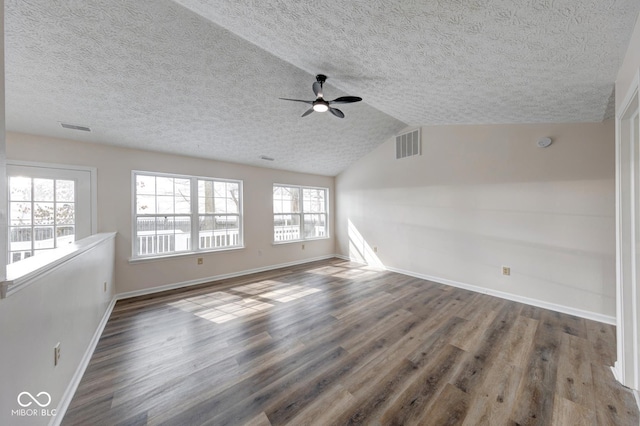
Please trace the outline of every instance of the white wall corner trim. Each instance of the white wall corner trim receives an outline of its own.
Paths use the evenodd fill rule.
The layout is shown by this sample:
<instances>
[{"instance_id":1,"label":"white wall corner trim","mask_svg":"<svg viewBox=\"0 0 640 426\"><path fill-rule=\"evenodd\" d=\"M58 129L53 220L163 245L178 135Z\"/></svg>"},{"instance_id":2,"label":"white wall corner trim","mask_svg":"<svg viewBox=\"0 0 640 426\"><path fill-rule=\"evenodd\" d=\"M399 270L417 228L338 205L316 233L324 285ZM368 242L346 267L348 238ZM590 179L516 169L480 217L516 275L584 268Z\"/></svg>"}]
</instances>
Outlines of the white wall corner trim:
<instances>
[{"instance_id":1,"label":"white wall corner trim","mask_svg":"<svg viewBox=\"0 0 640 426\"><path fill-rule=\"evenodd\" d=\"M615 374L618 381L637 392L640 387L640 328L639 324L640 310L640 294L637 277L640 276L640 250L636 236L640 226L637 207L639 198L640 178L640 67L634 72L622 102L616 106L616 226L616 301L617 325L616 329L617 355Z\"/></svg>"},{"instance_id":2,"label":"white wall corner trim","mask_svg":"<svg viewBox=\"0 0 640 426\"><path fill-rule=\"evenodd\" d=\"M233 278L282 268L304 264L336 257L341 257L334 254L330 254L291 262L250 269L237 272L212 276L160 286L151 288L115 294L116 299L120 300L157 293L170 290L198 285L207 283L211 283L225 279Z\"/></svg>"},{"instance_id":3,"label":"white wall corner trim","mask_svg":"<svg viewBox=\"0 0 640 426\"><path fill-rule=\"evenodd\" d=\"M116 297L113 297L106 310L78 366L61 399L57 407L56 416L52 416L49 426L56 426L60 425L75 393L94 352L117 301Z\"/></svg>"},{"instance_id":4,"label":"white wall corner trim","mask_svg":"<svg viewBox=\"0 0 640 426\"><path fill-rule=\"evenodd\" d=\"M438 283L468 290L475 292L489 295L512 301L546 309L608 324L616 325L616 317L605 315L561 305L504 292L499 291L438 277L421 274L391 267L386 267L387 270L398 273Z\"/></svg>"}]
</instances>

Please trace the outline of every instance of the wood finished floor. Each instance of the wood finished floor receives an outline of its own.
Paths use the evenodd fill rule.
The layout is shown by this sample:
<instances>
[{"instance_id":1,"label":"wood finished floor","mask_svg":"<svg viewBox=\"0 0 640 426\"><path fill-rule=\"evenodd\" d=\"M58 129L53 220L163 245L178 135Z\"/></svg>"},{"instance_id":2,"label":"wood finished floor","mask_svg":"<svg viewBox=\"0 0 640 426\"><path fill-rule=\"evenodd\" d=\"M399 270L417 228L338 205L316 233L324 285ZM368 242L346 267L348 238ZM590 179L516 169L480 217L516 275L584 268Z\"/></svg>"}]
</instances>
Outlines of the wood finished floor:
<instances>
[{"instance_id":1,"label":"wood finished floor","mask_svg":"<svg viewBox=\"0 0 640 426\"><path fill-rule=\"evenodd\" d=\"M638 411L632 393L615 381L609 367L615 360L615 327L394 273L377 271L338 259L252 275L207 285L118 302L62 423L66 425L345 425L349 424L418 425L639 425Z\"/></svg>"}]
</instances>

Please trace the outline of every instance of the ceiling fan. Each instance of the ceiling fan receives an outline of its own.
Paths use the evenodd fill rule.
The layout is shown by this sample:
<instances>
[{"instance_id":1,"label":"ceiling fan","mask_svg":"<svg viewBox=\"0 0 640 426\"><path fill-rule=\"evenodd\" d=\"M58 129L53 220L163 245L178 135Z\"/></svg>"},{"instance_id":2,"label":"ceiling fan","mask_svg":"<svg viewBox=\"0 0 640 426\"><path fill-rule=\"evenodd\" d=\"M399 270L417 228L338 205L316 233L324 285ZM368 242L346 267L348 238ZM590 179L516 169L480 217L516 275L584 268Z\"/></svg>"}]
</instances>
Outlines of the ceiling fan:
<instances>
[{"instance_id":1,"label":"ceiling fan","mask_svg":"<svg viewBox=\"0 0 640 426\"><path fill-rule=\"evenodd\" d=\"M313 106L302 115L303 118L315 111L320 112L330 111L335 117L344 118L344 113L340 110L331 106L334 104L341 104L358 102L362 100L362 98L354 96L347 96L339 97L331 101L324 100L323 95L323 85L327 78L325 75L320 74L316 75L316 82L313 83L312 88L314 93L317 97L315 101L309 101L296 99L280 98L278 99L306 103Z\"/></svg>"}]
</instances>

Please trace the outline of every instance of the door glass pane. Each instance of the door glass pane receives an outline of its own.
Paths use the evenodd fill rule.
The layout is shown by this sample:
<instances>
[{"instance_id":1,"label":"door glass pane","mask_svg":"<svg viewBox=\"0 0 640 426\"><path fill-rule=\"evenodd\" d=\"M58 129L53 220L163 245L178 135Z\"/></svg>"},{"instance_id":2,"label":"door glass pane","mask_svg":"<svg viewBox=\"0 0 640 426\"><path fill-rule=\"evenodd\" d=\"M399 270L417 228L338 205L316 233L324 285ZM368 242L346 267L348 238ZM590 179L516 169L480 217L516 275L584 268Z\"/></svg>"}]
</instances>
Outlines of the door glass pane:
<instances>
[{"instance_id":1,"label":"door glass pane","mask_svg":"<svg viewBox=\"0 0 640 426\"><path fill-rule=\"evenodd\" d=\"M56 225L64 225L68 224L71 225L75 223L74 218L75 220L75 203L56 203Z\"/></svg>"},{"instance_id":2,"label":"door glass pane","mask_svg":"<svg viewBox=\"0 0 640 426\"><path fill-rule=\"evenodd\" d=\"M75 182L70 180L56 180L56 201L61 202L75 202Z\"/></svg>"},{"instance_id":3,"label":"door glass pane","mask_svg":"<svg viewBox=\"0 0 640 426\"><path fill-rule=\"evenodd\" d=\"M10 238L9 251L30 251L31 249L32 230L30 226L28 227L10 227Z\"/></svg>"},{"instance_id":4,"label":"door glass pane","mask_svg":"<svg viewBox=\"0 0 640 426\"><path fill-rule=\"evenodd\" d=\"M54 179L33 179L34 191L34 201L54 201Z\"/></svg>"},{"instance_id":5,"label":"door glass pane","mask_svg":"<svg viewBox=\"0 0 640 426\"><path fill-rule=\"evenodd\" d=\"M10 200L15 201L24 201L31 200L31 191L32 179L27 177L10 177L9 181L10 187Z\"/></svg>"},{"instance_id":6,"label":"door glass pane","mask_svg":"<svg viewBox=\"0 0 640 426\"><path fill-rule=\"evenodd\" d=\"M48 203L36 202L34 204L33 221L35 225L54 225L54 203Z\"/></svg>"},{"instance_id":7,"label":"door glass pane","mask_svg":"<svg viewBox=\"0 0 640 426\"><path fill-rule=\"evenodd\" d=\"M34 233L34 249L50 249L54 248L54 226L36 226L33 231Z\"/></svg>"},{"instance_id":8,"label":"door glass pane","mask_svg":"<svg viewBox=\"0 0 640 426\"><path fill-rule=\"evenodd\" d=\"M32 220L31 209L31 202L10 202L10 225L30 225Z\"/></svg>"}]
</instances>

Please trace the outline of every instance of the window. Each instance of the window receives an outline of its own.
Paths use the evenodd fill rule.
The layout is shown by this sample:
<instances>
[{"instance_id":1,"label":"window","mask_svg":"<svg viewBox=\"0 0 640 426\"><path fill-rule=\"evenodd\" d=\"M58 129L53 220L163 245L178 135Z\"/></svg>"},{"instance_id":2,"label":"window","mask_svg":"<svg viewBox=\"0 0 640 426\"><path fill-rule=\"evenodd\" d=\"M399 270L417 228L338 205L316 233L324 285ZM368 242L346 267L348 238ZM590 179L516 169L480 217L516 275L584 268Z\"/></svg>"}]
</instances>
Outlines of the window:
<instances>
[{"instance_id":1,"label":"window","mask_svg":"<svg viewBox=\"0 0 640 426\"><path fill-rule=\"evenodd\" d=\"M142 172L134 172L135 189L134 198L134 257L155 257L165 255L242 247L242 181L213 179Z\"/></svg>"},{"instance_id":2,"label":"window","mask_svg":"<svg viewBox=\"0 0 640 426\"><path fill-rule=\"evenodd\" d=\"M273 184L274 242L284 242L322 238L328 238L327 200L328 188L315 188Z\"/></svg>"},{"instance_id":3,"label":"window","mask_svg":"<svg viewBox=\"0 0 640 426\"><path fill-rule=\"evenodd\" d=\"M7 169L9 190L8 195L9 229L8 236L9 242L8 263L14 263L45 251L68 245L95 232L92 211L92 182L95 182L95 169L86 169L69 166L14 162L8 162Z\"/></svg>"}]
</instances>

